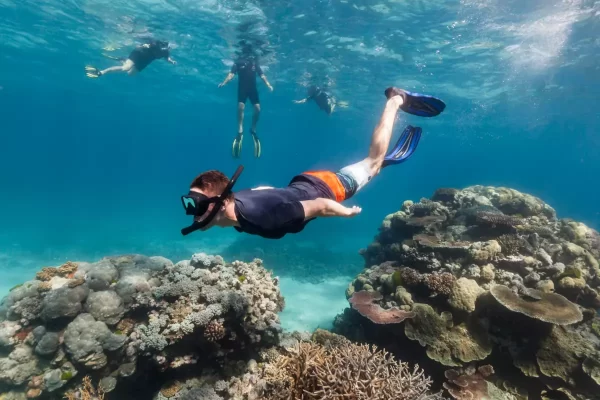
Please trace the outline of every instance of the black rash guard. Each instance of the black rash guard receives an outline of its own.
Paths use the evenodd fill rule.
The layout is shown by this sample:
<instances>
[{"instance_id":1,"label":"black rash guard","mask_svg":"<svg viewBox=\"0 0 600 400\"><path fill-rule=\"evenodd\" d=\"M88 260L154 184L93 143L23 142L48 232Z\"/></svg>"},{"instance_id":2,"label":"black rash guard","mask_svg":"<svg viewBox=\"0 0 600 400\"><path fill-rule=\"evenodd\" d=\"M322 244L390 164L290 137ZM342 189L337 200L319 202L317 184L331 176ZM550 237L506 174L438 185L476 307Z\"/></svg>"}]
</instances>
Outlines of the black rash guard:
<instances>
[{"instance_id":1,"label":"black rash guard","mask_svg":"<svg viewBox=\"0 0 600 400\"><path fill-rule=\"evenodd\" d=\"M256 82L257 76L263 75L263 71L257 61L253 58L245 58L236 61L233 65L230 72L238 75L238 102L245 103L249 98L253 105L260 103Z\"/></svg>"},{"instance_id":2,"label":"black rash guard","mask_svg":"<svg viewBox=\"0 0 600 400\"><path fill-rule=\"evenodd\" d=\"M335 199L335 195L325 182L316 177L305 175L295 176L286 188L280 188L256 190L244 190L235 193L235 213L240 226L234 228L239 232L243 232L271 239L278 239L289 233L297 233L303 230L306 224L313 219L305 221L305 214L300 201L321 198Z\"/></svg>"},{"instance_id":3,"label":"black rash guard","mask_svg":"<svg viewBox=\"0 0 600 400\"><path fill-rule=\"evenodd\" d=\"M159 41L147 43L151 46L149 48L141 46L133 50L130 54L128 58L133 62L137 70L141 71L147 67L151 63L155 60L163 58L168 59L170 52L168 47L168 43Z\"/></svg>"}]
</instances>

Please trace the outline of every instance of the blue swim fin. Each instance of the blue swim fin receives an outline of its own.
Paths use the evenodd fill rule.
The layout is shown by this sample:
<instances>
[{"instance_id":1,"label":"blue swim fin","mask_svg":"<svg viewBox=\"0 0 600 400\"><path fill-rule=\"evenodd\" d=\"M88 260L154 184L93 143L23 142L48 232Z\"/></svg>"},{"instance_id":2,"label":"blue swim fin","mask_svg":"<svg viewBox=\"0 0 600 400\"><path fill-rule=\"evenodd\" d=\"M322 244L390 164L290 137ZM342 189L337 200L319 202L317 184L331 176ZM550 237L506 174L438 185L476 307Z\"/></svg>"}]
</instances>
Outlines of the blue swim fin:
<instances>
[{"instance_id":1,"label":"blue swim fin","mask_svg":"<svg viewBox=\"0 0 600 400\"><path fill-rule=\"evenodd\" d=\"M393 96L398 95L403 98L404 102L400 108L404 111L411 114L423 117L433 117L438 115L443 112L446 106L444 102L441 100L432 96L416 93L393 87L386 89L385 94L388 99Z\"/></svg>"},{"instance_id":2,"label":"blue swim fin","mask_svg":"<svg viewBox=\"0 0 600 400\"><path fill-rule=\"evenodd\" d=\"M387 153L382 164L382 169L387 166L401 163L405 161L413 154L416 149L420 139L422 131L421 127L415 127L408 125L405 129L392 150Z\"/></svg>"}]
</instances>

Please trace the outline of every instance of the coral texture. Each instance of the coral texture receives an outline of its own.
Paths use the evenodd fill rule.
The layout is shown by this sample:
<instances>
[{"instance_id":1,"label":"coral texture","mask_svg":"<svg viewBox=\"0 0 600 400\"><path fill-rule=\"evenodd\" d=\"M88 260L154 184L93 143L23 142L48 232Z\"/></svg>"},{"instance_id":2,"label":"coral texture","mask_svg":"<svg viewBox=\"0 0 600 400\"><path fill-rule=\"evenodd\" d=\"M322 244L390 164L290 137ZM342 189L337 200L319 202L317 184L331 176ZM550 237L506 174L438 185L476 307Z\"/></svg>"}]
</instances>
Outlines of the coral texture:
<instances>
[{"instance_id":1,"label":"coral texture","mask_svg":"<svg viewBox=\"0 0 600 400\"><path fill-rule=\"evenodd\" d=\"M336 318L336 331L350 338L368 341L393 350L407 348L407 341L418 341L425 351L411 356L419 363L424 356L442 375L445 366L464 368L472 362L491 364L501 382L491 390L530 398L564 396L579 400L587 399L600 391L597 363L593 359L600 351L600 319L595 311L600 308L600 234L582 223L558 218L554 209L539 198L509 188L485 186L472 186L461 190L444 188L435 192L431 199L404 202L401 209L385 218L373 243L361 251L367 267L355 278L346 291L352 307ZM398 326L384 326L364 323L364 316L353 297L365 290L385 309L398 309L415 314ZM458 398L470 398L471 392L457 393Z\"/></svg>"},{"instance_id":2,"label":"coral texture","mask_svg":"<svg viewBox=\"0 0 600 400\"><path fill-rule=\"evenodd\" d=\"M191 258L174 264L165 258L134 255L107 257L95 263L71 262L57 268L47 266L35 275L38 279L27 282L11 291L0 305L0 392L13 396L53 398L63 395L76 399L109 398L130 398L128 386L149 374L169 376L196 364L202 369L205 365L224 364L229 358L248 357L278 343L281 332L278 315L284 304L275 278L262 267L262 261L226 263L221 257L198 253ZM134 390L140 398L152 398L153 383Z\"/></svg>"}]
</instances>

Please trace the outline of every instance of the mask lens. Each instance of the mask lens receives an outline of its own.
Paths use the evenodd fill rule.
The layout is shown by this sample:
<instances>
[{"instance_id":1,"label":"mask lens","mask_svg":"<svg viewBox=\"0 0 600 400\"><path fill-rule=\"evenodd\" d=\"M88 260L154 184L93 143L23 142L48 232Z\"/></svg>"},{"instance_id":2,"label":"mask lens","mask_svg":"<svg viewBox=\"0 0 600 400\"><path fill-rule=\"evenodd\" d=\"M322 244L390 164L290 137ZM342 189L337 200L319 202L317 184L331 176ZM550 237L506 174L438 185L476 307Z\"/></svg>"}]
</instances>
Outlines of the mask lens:
<instances>
[{"instance_id":1,"label":"mask lens","mask_svg":"<svg viewBox=\"0 0 600 400\"><path fill-rule=\"evenodd\" d=\"M187 215L202 216L207 210L209 206L209 202L207 197L202 195L197 196L193 196L187 195L189 196L182 196L182 203Z\"/></svg>"}]
</instances>

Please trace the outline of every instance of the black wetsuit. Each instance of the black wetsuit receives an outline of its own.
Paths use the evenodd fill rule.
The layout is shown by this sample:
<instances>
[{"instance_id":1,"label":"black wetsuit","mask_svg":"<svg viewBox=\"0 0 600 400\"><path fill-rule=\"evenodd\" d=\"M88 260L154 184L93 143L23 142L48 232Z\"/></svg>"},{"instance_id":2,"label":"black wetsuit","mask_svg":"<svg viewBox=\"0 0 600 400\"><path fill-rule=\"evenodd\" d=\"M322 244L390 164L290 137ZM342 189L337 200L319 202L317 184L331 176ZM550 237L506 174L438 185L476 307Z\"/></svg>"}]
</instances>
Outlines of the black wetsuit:
<instances>
[{"instance_id":1,"label":"black wetsuit","mask_svg":"<svg viewBox=\"0 0 600 400\"><path fill-rule=\"evenodd\" d=\"M303 230L307 223L313 219L305 221L304 209L300 201L321 198L335 199L335 195L325 182L315 177L303 174L294 177L288 186L284 188L280 188L257 190L244 190L235 193L235 213L240 226L234 228L239 232L243 232L272 239L278 239L289 233L297 233Z\"/></svg>"},{"instance_id":2,"label":"black wetsuit","mask_svg":"<svg viewBox=\"0 0 600 400\"><path fill-rule=\"evenodd\" d=\"M151 63L155 60L163 58L167 59L171 55L168 47L168 43L159 41L149 42L150 47L144 47L140 46L131 52L128 58L134 62L135 68L139 71L141 71L147 67Z\"/></svg>"},{"instance_id":3,"label":"black wetsuit","mask_svg":"<svg viewBox=\"0 0 600 400\"><path fill-rule=\"evenodd\" d=\"M245 103L249 98L253 105L259 104L260 102L257 88L256 77L264 74L258 63L254 58L243 58L235 62L231 69L231 73L238 74L238 102Z\"/></svg>"},{"instance_id":4,"label":"black wetsuit","mask_svg":"<svg viewBox=\"0 0 600 400\"><path fill-rule=\"evenodd\" d=\"M332 114L332 101L328 93L318 88L313 91L309 91L308 99L315 101L319 108L324 111L328 114Z\"/></svg>"}]
</instances>

